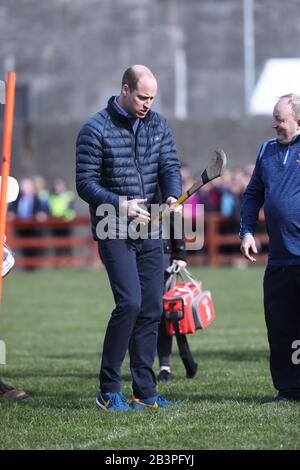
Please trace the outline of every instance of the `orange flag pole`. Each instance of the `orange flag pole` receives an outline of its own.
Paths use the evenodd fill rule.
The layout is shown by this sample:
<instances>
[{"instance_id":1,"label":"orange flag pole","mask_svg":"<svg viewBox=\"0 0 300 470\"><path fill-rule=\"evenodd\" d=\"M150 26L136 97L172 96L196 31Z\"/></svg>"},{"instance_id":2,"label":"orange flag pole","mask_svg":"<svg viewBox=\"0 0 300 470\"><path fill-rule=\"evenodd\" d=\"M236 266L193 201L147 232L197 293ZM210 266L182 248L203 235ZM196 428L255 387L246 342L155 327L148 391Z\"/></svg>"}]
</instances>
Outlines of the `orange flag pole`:
<instances>
[{"instance_id":1,"label":"orange flag pole","mask_svg":"<svg viewBox=\"0 0 300 470\"><path fill-rule=\"evenodd\" d=\"M0 213L0 263L1 271L2 273L3 257L3 247L6 224L7 208L7 190L8 178L10 171L12 141L13 127L14 105L15 96L16 72L8 72L6 88L5 111L4 116L3 139L2 147L1 184ZM2 301L2 277L0 272L0 304Z\"/></svg>"}]
</instances>

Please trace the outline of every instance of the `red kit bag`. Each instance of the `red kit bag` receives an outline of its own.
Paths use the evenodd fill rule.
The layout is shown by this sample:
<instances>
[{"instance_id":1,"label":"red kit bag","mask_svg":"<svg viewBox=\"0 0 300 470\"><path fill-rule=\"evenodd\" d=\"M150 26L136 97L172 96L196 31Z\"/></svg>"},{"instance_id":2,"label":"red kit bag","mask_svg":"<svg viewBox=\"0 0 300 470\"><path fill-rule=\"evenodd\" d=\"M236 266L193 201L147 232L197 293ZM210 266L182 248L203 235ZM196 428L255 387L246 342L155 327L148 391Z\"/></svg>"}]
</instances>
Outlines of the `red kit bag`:
<instances>
[{"instance_id":1,"label":"red kit bag","mask_svg":"<svg viewBox=\"0 0 300 470\"><path fill-rule=\"evenodd\" d=\"M166 292L163 297L163 307L166 326L167 334L171 336L175 335L174 322L175 318L181 335L194 333L199 329L207 328L213 320L215 315L211 294L208 290L202 291L202 282L195 279L191 275L187 270L182 271L188 279L188 281L181 280L175 284L175 286Z\"/></svg>"}]
</instances>

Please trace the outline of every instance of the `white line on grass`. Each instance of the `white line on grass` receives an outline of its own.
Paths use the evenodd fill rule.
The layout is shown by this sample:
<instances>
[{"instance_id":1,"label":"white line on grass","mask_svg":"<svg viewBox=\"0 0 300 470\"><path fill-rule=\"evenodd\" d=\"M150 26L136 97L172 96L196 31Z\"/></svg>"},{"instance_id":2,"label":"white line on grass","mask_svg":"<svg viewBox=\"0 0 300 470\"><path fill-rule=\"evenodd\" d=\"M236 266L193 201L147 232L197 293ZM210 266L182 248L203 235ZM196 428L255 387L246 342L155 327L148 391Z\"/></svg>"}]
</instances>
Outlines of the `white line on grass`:
<instances>
[{"instance_id":1,"label":"white line on grass","mask_svg":"<svg viewBox=\"0 0 300 470\"><path fill-rule=\"evenodd\" d=\"M113 441L113 440L122 438L129 435L132 432L129 430L126 430L122 431L114 431L101 438L88 441L83 443L75 444L71 447L74 449L81 449L93 447L100 445L104 445L102 444L105 443Z\"/></svg>"}]
</instances>

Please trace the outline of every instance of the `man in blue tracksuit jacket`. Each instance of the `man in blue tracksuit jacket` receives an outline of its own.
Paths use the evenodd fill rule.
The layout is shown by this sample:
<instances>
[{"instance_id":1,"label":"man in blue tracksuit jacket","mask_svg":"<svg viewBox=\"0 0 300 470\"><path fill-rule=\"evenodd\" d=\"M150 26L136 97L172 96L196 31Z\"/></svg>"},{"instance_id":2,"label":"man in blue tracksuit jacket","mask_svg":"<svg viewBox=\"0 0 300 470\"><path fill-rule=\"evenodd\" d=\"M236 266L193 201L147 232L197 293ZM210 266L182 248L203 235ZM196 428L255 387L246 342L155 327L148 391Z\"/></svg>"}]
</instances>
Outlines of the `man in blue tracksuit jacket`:
<instances>
[{"instance_id":1,"label":"man in blue tracksuit jacket","mask_svg":"<svg viewBox=\"0 0 300 470\"><path fill-rule=\"evenodd\" d=\"M242 240L241 251L248 260L255 261L250 251L257 253L254 236L259 210L264 205L266 224L269 237L269 256L264 278L264 305L270 352L270 368L274 386L278 390L278 394L272 403L280 402L288 400L300 401L300 134L300 96L293 94L281 96L274 108L272 126L277 134L277 139L268 140L262 146L258 156L253 174L244 195L241 212L240 235Z\"/></svg>"},{"instance_id":2,"label":"man in blue tracksuit jacket","mask_svg":"<svg viewBox=\"0 0 300 470\"><path fill-rule=\"evenodd\" d=\"M97 405L104 410L126 410L165 407L174 404L157 394L155 377L152 367L155 358L158 326L162 310L163 276L163 251L162 240L158 230L148 230L151 206L160 202L168 204L171 210L177 211L175 204L181 193L180 165L171 131L164 117L150 109L157 91L157 82L152 72L146 66L136 65L126 70L123 76L120 96L110 98L107 107L90 118L80 131L76 147L76 183L78 195L89 204L94 239L98 241L99 254L107 270L116 305L109 321L104 341L100 374L100 391L96 398ZM121 390L121 368L127 349L129 353L133 392L133 397L129 406ZM140 238L125 232L120 220L129 218L128 228L134 222L147 229ZM103 233L104 206L110 207L108 221L116 220L108 234Z\"/></svg>"}]
</instances>

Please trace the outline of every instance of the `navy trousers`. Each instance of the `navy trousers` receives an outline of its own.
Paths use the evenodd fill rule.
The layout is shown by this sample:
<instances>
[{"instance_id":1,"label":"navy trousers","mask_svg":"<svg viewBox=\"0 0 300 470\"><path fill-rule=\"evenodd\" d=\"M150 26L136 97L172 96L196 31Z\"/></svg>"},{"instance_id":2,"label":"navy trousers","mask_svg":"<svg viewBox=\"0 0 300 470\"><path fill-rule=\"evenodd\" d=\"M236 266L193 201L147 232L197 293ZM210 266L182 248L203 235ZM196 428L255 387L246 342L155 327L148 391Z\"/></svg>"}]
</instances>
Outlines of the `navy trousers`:
<instances>
[{"instance_id":1,"label":"navy trousers","mask_svg":"<svg viewBox=\"0 0 300 470\"><path fill-rule=\"evenodd\" d=\"M100 374L100 388L102 392L119 392L121 388L121 366L127 350L129 351L133 393L138 398L148 398L157 395L155 375L152 368L156 352L158 325L160 320L162 309L163 281L163 249L162 240L140 239L135 241L118 239L114 240L107 239L99 242L99 253L107 271L116 304L108 324L104 341Z\"/></svg>"},{"instance_id":2,"label":"navy trousers","mask_svg":"<svg viewBox=\"0 0 300 470\"><path fill-rule=\"evenodd\" d=\"M298 354L294 347L298 344L299 349L300 331L300 266L268 266L265 272L264 281L264 300L265 314L270 350L270 368L274 386L278 391L280 395L291 398L300 399L300 365L298 360L293 359Z\"/></svg>"}]
</instances>

